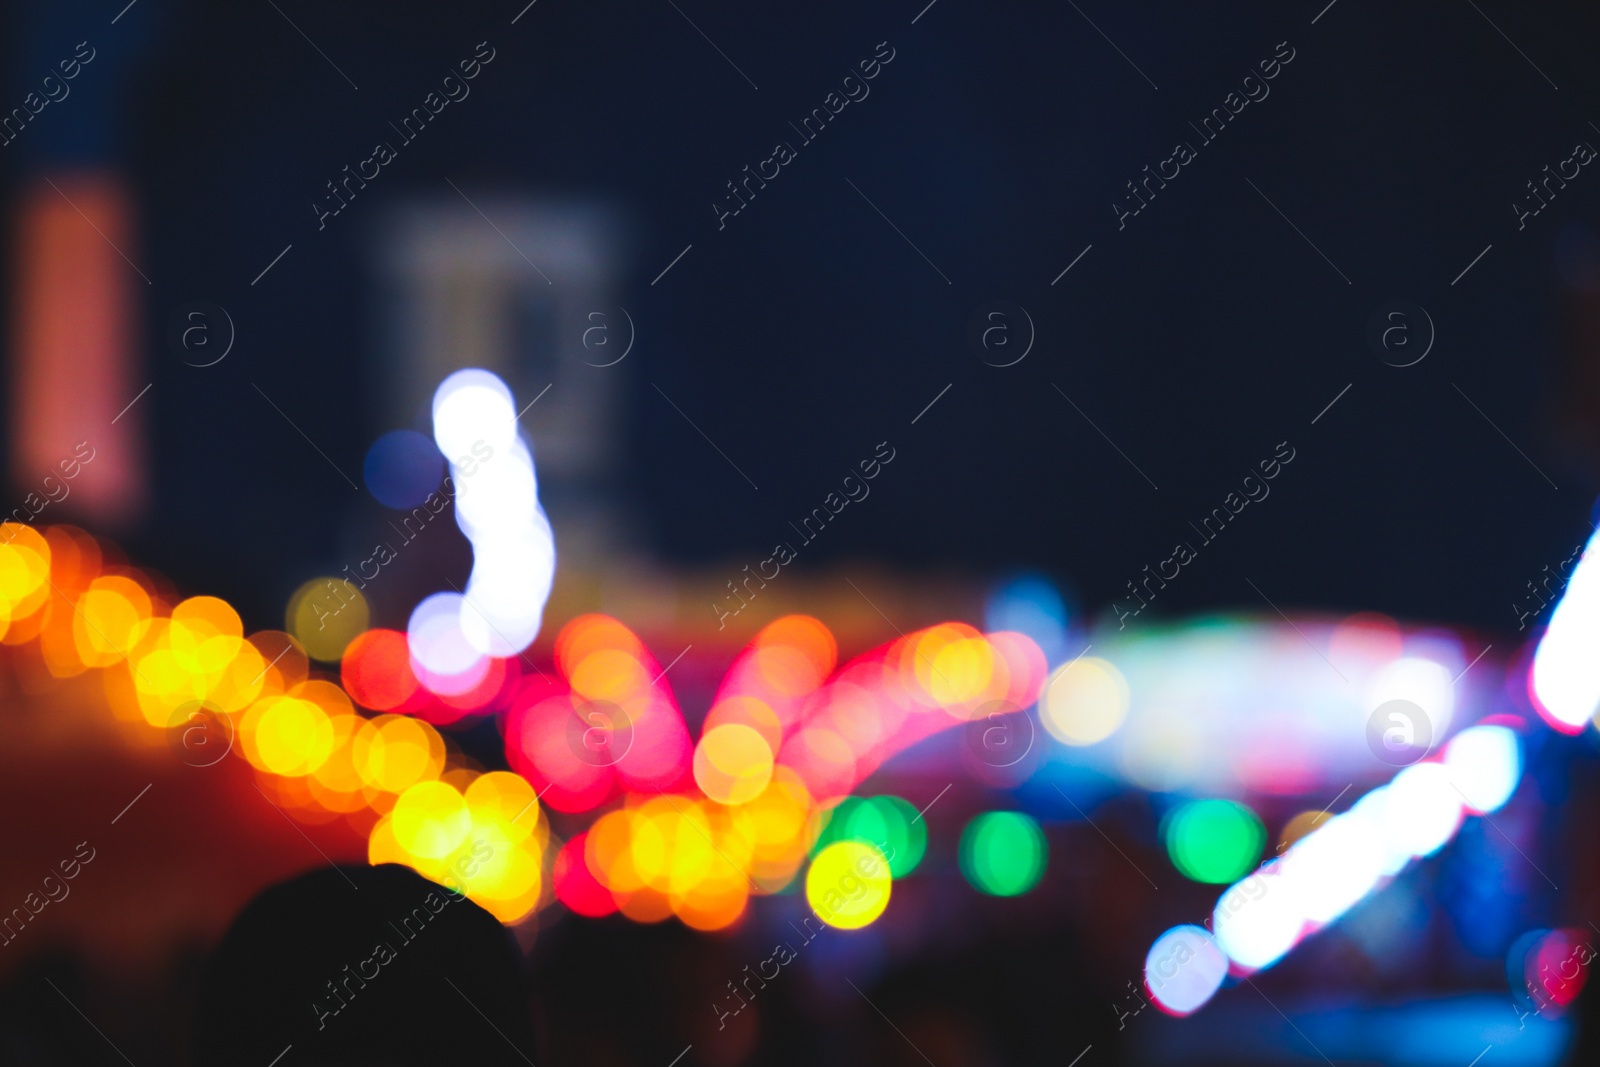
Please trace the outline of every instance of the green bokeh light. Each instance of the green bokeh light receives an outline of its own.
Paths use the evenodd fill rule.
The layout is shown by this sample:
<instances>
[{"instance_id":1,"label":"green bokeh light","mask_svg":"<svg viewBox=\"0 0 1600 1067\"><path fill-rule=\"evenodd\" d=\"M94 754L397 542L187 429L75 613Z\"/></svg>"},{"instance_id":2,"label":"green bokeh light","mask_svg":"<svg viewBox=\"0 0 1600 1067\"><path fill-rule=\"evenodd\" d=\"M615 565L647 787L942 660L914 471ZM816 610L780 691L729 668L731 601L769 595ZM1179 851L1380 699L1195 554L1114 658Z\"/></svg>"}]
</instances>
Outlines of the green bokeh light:
<instances>
[{"instance_id":1,"label":"green bokeh light","mask_svg":"<svg viewBox=\"0 0 1600 1067\"><path fill-rule=\"evenodd\" d=\"M960 866L969 883L984 893L997 896L1015 896L1029 891L1037 884L1044 870L1047 856L1047 845L1042 831L1036 821L1024 814L1015 812L990 812L978 816L969 822L962 833L959 855Z\"/></svg>"},{"instance_id":2,"label":"green bokeh light","mask_svg":"<svg viewBox=\"0 0 1600 1067\"><path fill-rule=\"evenodd\" d=\"M1192 880L1208 884L1232 883L1246 873L1258 860L1265 842L1265 831L1261 822L1249 808L1232 800L1208 799L1188 803L1172 812L1165 827L1166 844L1170 858L1179 871Z\"/></svg>"},{"instance_id":3,"label":"green bokeh light","mask_svg":"<svg viewBox=\"0 0 1600 1067\"><path fill-rule=\"evenodd\" d=\"M907 801L897 796L885 795L873 797L847 797L836 806L812 849L813 857L829 845L842 840L858 840L883 849L889 857L891 877L900 878L914 871L924 857L927 840L926 822L917 817L917 810Z\"/></svg>"}]
</instances>

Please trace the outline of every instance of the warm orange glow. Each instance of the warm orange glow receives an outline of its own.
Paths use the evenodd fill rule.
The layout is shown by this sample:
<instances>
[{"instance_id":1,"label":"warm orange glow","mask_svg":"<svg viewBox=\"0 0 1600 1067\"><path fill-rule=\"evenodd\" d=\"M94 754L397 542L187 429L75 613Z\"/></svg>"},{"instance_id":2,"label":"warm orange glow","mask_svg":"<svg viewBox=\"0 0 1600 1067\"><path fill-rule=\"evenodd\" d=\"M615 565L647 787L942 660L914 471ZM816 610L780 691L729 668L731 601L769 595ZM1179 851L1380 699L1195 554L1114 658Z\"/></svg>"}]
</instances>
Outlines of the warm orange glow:
<instances>
[{"instance_id":1,"label":"warm orange glow","mask_svg":"<svg viewBox=\"0 0 1600 1067\"><path fill-rule=\"evenodd\" d=\"M708 714L702 726L703 735L719 726L729 724L740 724L754 729L765 741L770 750L777 751L781 746L784 733L783 724L778 715L769 704L755 697L747 696L733 696L718 701Z\"/></svg>"},{"instance_id":2,"label":"warm orange glow","mask_svg":"<svg viewBox=\"0 0 1600 1067\"><path fill-rule=\"evenodd\" d=\"M417 690L419 683L412 670L408 645L404 634L393 630L370 630L351 641L345 650L342 667L342 680L351 697L362 706L381 711L391 710L408 700Z\"/></svg>"},{"instance_id":3,"label":"warm orange glow","mask_svg":"<svg viewBox=\"0 0 1600 1067\"><path fill-rule=\"evenodd\" d=\"M86 667L105 667L124 659L149 625L151 609L150 597L138 583L127 577L109 576L94 579L78 601L72 629L75 649Z\"/></svg>"},{"instance_id":4,"label":"warm orange glow","mask_svg":"<svg viewBox=\"0 0 1600 1067\"><path fill-rule=\"evenodd\" d=\"M143 502L145 430L152 407L148 396L129 408L151 379L136 375L136 339L142 335L138 305L149 283L124 256L141 259L133 227L136 216L122 179L108 173L56 173L23 189L17 201L11 359L10 420L12 482L27 489L7 517L49 514L56 501L71 500L75 512L111 525L130 518Z\"/></svg>"},{"instance_id":5,"label":"warm orange glow","mask_svg":"<svg viewBox=\"0 0 1600 1067\"><path fill-rule=\"evenodd\" d=\"M301 776L313 772L330 757L335 740L335 731L328 714L312 701L290 696L272 696L259 701L246 713L239 727L241 734L250 739L246 752L255 756L251 761L259 768L281 776Z\"/></svg>"},{"instance_id":6,"label":"warm orange glow","mask_svg":"<svg viewBox=\"0 0 1600 1067\"><path fill-rule=\"evenodd\" d=\"M259 787L292 818L313 823L340 820L366 834L371 862L399 862L471 897L502 921L515 924L556 898L587 916L620 912L640 923L675 918L696 930L724 930L740 922L752 897L792 887L832 810L885 760L931 734L998 707L1015 712L1040 699L1045 656L1029 637L947 622L901 637L840 667L832 635L815 619L792 615L767 626L730 666L694 745L661 665L639 639L617 620L594 614L570 622L555 640L556 677L497 661L482 701L462 708L500 715L512 771L491 770L452 747L425 717L439 706L420 700L404 633L364 631L343 650L342 685L314 669L301 642L278 630L245 635L238 613L221 599L201 596L170 603L165 584L111 563L87 533L0 523L0 633L11 644L38 639L45 666L57 677L98 670L116 714L166 730L193 726L199 715L224 727L234 742L202 754L234 752L255 767ZM1080 659L1070 673L1059 672L1040 712L1048 727L1087 731L1081 719L1099 691L1076 676L1098 662ZM610 807L567 845L553 838L546 809L579 812ZM875 911L842 919L869 922Z\"/></svg>"},{"instance_id":7,"label":"warm orange glow","mask_svg":"<svg viewBox=\"0 0 1600 1067\"><path fill-rule=\"evenodd\" d=\"M440 859L451 853L465 840L472 825L471 815L463 796L449 785L438 781L427 781L411 786L400 795L390 813L391 825L395 839L401 848L415 856L427 859Z\"/></svg>"},{"instance_id":8,"label":"warm orange glow","mask_svg":"<svg viewBox=\"0 0 1600 1067\"><path fill-rule=\"evenodd\" d=\"M593 652L609 649L620 651L636 658L642 651L642 646L638 640L623 624L607 616L591 614L569 621L557 636L555 647L555 657L558 668L569 677L583 659Z\"/></svg>"},{"instance_id":9,"label":"warm orange glow","mask_svg":"<svg viewBox=\"0 0 1600 1067\"><path fill-rule=\"evenodd\" d=\"M729 723L715 727L706 733L694 752L694 778L708 798L723 804L734 805L746 803L760 794L771 779L773 768L773 751L763 735L747 725Z\"/></svg>"},{"instance_id":10,"label":"warm orange glow","mask_svg":"<svg viewBox=\"0 0 1600 1067\"><path fill-rule=\"evenodd\" d=\"M833 672L837 661L837 643L828 628L817 619L803 615L789 615L776 620L758 633L753 643L757 648L786 647L799 651L812 665L817 676L824 679Z\"/></svg>"},{"instance_id":11,"label":"warm orange glow","mask_svg":"<svg viewBox=\"0 0 1600 1067\"><path fill-rule=\"evenodd\" d=\"M992 685L996 664L994 651L985 638L971 627L952 623L931 628L918 638L908 654L909 666L919 688L934 703L949 705L965 703L982 697Z\"/></svg>"},{"instance_id":12,"label":"warm orange glow","mask_svg":"<svg viewBox=\"0 0 1600 1067\"><path fill-rule=\"evenodd\" d=\"M364 723L356 734L352 744L352 762L366 784L388 793L402 794L410 786L436 777L442 769L445 755L443 741L432 727L415 719L384 714Z\"/></svg>"}]
</instances>

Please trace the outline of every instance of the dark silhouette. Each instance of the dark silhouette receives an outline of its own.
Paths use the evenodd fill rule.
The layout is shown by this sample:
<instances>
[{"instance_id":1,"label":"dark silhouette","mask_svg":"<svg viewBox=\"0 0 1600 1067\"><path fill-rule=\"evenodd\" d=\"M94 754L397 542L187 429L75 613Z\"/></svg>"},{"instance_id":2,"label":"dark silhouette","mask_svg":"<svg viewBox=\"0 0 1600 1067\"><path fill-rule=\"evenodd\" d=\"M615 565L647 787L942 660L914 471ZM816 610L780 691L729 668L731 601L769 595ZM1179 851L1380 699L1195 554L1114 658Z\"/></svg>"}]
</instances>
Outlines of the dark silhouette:
<instances>
[{"instance_id":1,"label":"dark silhouette","mask_svg":"<svg viewBox=\"0 0 1600 1067\"><path fill-rule=\"evenodd\" d=\"M194 1062L201 1067L272 1063L291 1046L283 1067L311 1064L366 1065L434 1064L453 1061L500 1065L533 1063L537 1051L520 957L508 932L487 911L400 865L320 869L264 891L241 912L207 967L197 1003Z\"/></svg>"}]
</instances>

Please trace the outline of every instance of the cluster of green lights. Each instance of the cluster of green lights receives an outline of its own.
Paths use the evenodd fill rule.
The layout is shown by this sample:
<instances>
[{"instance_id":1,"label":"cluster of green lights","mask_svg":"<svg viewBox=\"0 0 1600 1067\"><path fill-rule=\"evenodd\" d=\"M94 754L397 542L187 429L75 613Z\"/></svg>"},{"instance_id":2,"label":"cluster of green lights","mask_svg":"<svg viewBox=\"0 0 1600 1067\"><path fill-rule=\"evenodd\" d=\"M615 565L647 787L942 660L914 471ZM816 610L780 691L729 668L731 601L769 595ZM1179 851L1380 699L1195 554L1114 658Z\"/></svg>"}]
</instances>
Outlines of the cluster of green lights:
<instances>
[{"instance_id":1,"label":"cluster of green lights","mask_svg":"<svg viewBox=\"0 0 1600 1067\"><path fill-rule=\"evenodd\" d=\"M1225 884L1235 882L1257 862L1265 842L1265 831L1261 822L1250 809L1234 801L1222 799L1209 799L1189 802L1174 810L1167 818L1164 835L1169 856L1179 871L1192 880L1208 884Z\"/></svg>"},{"instance_id":2,"label":"cluster of green lights","mask_svg":"<svg viewBox=\"0 0 1600 1067\"><path fill-rule=\"evenodd\" d=\"M897 796L883 795L872 797L847 797L833 809L812 850L813 857L829 845L842 841L857 841L872 845L889 857L890 876L897 879L909 874L920 864L926 851L927 835L926 824L909 802Z\"/></svg>"},{"instance_id":3,"label":"cluster of green lights","mask_svg":"<svg viewBox=\"0 0 1600 1067\"><path fill-rule=\"evenodd\" d=\"M961 836L959 856L960 868L970 884L984 893L995 896L1017 896L1033 889L1043 874L1047 856L1047 844L1039 823L1023 813L1002 811L981 814L968 823Z\"/></svg>"}]
</instances>

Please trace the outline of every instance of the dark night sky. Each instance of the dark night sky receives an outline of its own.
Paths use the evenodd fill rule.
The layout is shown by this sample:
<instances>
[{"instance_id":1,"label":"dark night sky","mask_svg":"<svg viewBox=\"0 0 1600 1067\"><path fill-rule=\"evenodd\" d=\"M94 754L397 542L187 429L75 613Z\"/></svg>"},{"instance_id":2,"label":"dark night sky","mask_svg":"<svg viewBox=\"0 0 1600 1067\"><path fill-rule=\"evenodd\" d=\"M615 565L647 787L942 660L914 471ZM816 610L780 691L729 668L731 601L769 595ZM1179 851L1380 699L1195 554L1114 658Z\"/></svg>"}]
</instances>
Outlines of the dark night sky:
<instances>
[{"instance_id":1,"label":"dark night sky","mask_svg":"<svg viewBox=\"0 0 1600 1067\"><path fill-rule=\"evenodd\" d=\"M640 344L625 365L627 493L645 544L670 562L755 558L884 439L898 459L802 565L862 557L981 573L1035 566L1070 584L1099 611L1287 440L1297 458L1163 596L1162 612L1265 607L1247 577L1282 607L1369 611L1512 629L1511 600L1585 533L1597 472L1560 446L1553 419L1568 302L1555 263L1559 235L1583 249L1600 197L1589 167L1520 233L1510 203L1582 138L1600 144L1592 46L1600 18L1582 6L1340 1L1311 25L1323 3L997 5L958 0L885 4L582 3L541 0L511 27L519 3L278 5L361 87L357 92L269 5L142 1L111 27L122 0L94 0L8 13L10 96L85 37L104 55L40 135L0 156L13 186L42 164L113 160L127 167L142 200L156 503L128 546L188 589L226 595L269 626L294 583L340 562L349 529L371 510L254 392L290 397L297 422L347 471L385 425L365 396L377 359L364 235L387 199L479 187L612 199L638 227L623 297L639 324ZM482 40L498 52L472 89L322 233L308 204ZM745 164L753 165L883 40L896 55L853 103L720 233L710 205ZM1112 207L1145 165L1153 167L1285 40L1294 61L1122 231ZM162 337L172 309L192 298L223 303L240 326L238 353L202 374L168 355ZM1437 346L1417 367L1385 367L1364 341L1373 310L1398 297L1424 305L1437 327ZM966 345L968 319L988 299L1022 304L1037 324L1037 345L1016 367L986 367ZM754 491L651 387L659 384L761 488ZM259 286L248 282L289 241L296 248ZM684 18L685 13L760 87L756 90ZM654 287L649 282L688 243L694 249ZM1489 243L1494 248L1454 287L1450 281Z\"/></svg>"}]
</instances>

